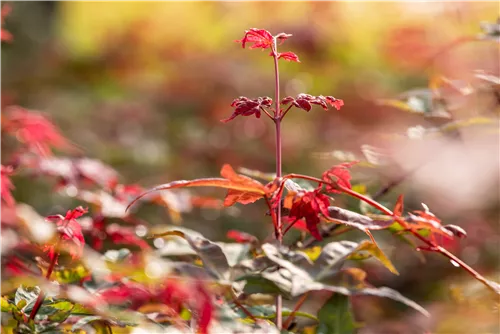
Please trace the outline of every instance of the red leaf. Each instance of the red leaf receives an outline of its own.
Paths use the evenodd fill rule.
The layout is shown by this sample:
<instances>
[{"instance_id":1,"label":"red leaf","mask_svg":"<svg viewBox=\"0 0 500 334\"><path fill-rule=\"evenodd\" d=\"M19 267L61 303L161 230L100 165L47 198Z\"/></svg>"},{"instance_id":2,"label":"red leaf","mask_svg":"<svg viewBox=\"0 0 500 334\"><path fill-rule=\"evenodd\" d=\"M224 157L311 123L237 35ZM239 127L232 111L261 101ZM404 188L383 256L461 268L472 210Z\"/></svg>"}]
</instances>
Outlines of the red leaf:
<instances>
[{"instance_id":1,"label":"red leaf","mask_svg":"<svg viewBox=\"0 0 500 334\"><path fill-rule=\"evenodd\" d=\"M334 166L328 170L323 173L322 179L327 182L333 182L340 186L350 189L352 189L350 182L351 177L348 169L359 161L355 161L353 162L349 162ZM334 193L342 193L330 185L326 185L326 191Z\"/></svg>"},{"instance_id":2,"label":"red leaf","mask_svg":"<svg viewBox=\"0 0 500 334\"><path fill-rule=\"evenodd\" d=\"M13 167L11 166L5 166L1 165L1 198L4 203L8 206L13 206L15 203L15 201L10 191L14 189L14 186L11 181L9 177L13 172Z\"/></svg>"},{"instance_id":3,"label":"red leaf","mask_svg":"<svg viewBox=\"0 0 500 334\"><path fill-rule=\"evenodd\" d=\"M262 194L253 192L243 191L233 189L229 189L224 202L224 206L231 206L237 203L244 204L244 205L252 203L262 198ZM263 185L249 177L239 174L237 174L231 166L225 163L221 170L221 176L232 181L243 184L247 184L251 187L260 187Z\"/></svg>"},{"instance_id":4,"label":"red leaf","mask_svg":"<svg viewBox=\"0 0 500 334\"><path fill-rule=\"evenodd\" d=\"M241 231L235 230L229 230L227 233L227 238L232 239L239 243L252 243L257 241L256 237L250 234Z\"/></svg>"},{"instance_id":5,"label":"red leaf","mask_svg":"<svg viewBox=\"0 0 500 334\"><path fill-rule=\"evenodd\" d=\"M291 61L300 62L300 61L297 55L292 52L286 52L282 53L278 53L278 59L283 59L289 61Z\"/></svg>"},{"instance_id":6,"label":"red leaf","mask_svg":"<svg viewBox=\"0 0 500 334\"><path fill-rule=\"evenodd\" d=\"M436 233L445 236L450 239L452 239L454 235L453 231L442 226L441 220L434 215L423 202L424 211L418 210L412 212L415 214L409 213L409 217L407 221L411 223L411 228L416 230L423 229L429 229L432 233Z\"/></svg>"},{"instance_id":7,"label":"red leaf","mask_svg":"<svg viewBox=\"0 0 500 334\"><path fill-rule=\"evenodd\" d=\"M60 215L48 216L47 220L57 220L56 224L59 235L59 241L45 246L44 250L48 251L50 259L53 259L56 253L62 249L68 252L73 259L77 259L81 257L83 253L83 249L85 242L80 224L75 220L87 212L87 210L80 206L72 210L68 210L65 217Z\"/></svg>"},{"instance_id":8,"label":"red leaf","mask_svg":"<svg viewBox=\"0 0 500 334\"><path fill-rule=\"evenodd\" d=\"M66 149L74 149L72 145L62 136L57 128L41 113L27 110L18 106L14 106L7 110L6 118L2 125L5 132L16 135L19 140L28 146L31 151L43 156L48 156L52 154L51 148Z\"/></svg>"},{"instance_id":9,"label":"red leaf","mask_svg":"<svg viewBox=\"0 0 500 334\"><path fill-rule=\"evenodd\" d=\"M274 39L271 33L263 29L252 28L245 31L245 35L243 39L235 41L241 44L244 49L247 43L253 43L249 48L251 49L260 48L264 49L269 48L273 45ZM280 37L281 41L282 40L286 39L285 35Z\"/></svg>"},{"instance_id":10,"label":"red leaf","mask_svg":"<svg viewBox=\"0 0 500 334\"><path fill-rule=\"evenodd\" d=\"M235 173L231 166L227 165L224 165L221 170L221 174L228 178L209 178L190 180L180 180L158 186L148 190L137 197L128 205L127 210L136 202L143 197L153 192L163 190L187 187L214 187L225 188L225 189L238 191L244 193L250 193L263 197L266 193L266 188L259 182L250 178Z\"/></svg>"},{"instance_id":11,"label":"red leaf","mask_svg":"<svg viewBox=\"0 0 500 334\"><path fill-rule=\"evenodd\" d=\"M11 8L9 4L4 4L1 9L1 25L3 26L5 18L11 11ZM13 38L11 34L7 31L2 28L0 32L0 40L3 41L9 42L12 41Z\"/></svg>"},{"instance_id":12,"label":"red leaf","mask_svg":"<svg viewBox=\"0 0 500 334\"><path fill-rule=\"evenodd\" d=\"M328 105L332 106L338 110L344 105L343 100L337 99L331 96L314 96L307 94L299 94L296 98L288 97L282 99L281 104L285 105L292 102L295 107L309 111L311 110L311 105L313 104L321 106L324 110L328 110L329 106Z\"/></svg>"},{"instance_id":13,"label":"red leaf","mask_svg":"<svg viewBox=\"0 0 500 334\"><path fill-rule=\"evenodd\" d=\"M98 160L86 158L82 158L84 159L79 159L74 162L76 170L81 176L90 181L101 186L109 188L113 188L117 185L118 181L118 173L110 166L105 164Z\"/></svg>"},{"instance_id":14,"label":"red leaf","mask_svg":"<svg viewBox=\"0 0 500 334\"><path fill-rule=\"evenodd\" d=\"M174 312L179 313L181 312L184 303L188 301L190 297L190 290L183 284L173 279L168 279L166 283L164 288L160 290L160 291L157 295L158 300L165 305L171 308Z\"/></svg>"},{"instance_id":15,"label":"red leaf","mask_svg":"<svg viewBox=\"0 0 500 334\"><path fill-rule=\"evenodd\" d=\"M97 292L97 296L101 299L105 301L109 304L114 305L121 306L125 304L129 304L129 307L134 310L149 302L153 297L152 293L148 289L142 285L133 281L129 281L125 283L122 282L118 285Z\"/></svg>"},{"instance_id":16,"label":"red leaf","mask_svg":"<svg viewBox=\"0 0 500 334\"><path fill-rule=\"evenodd\" d=\"M322 240L322 238L317 227L320 221L319 214L321 214L328 217L328 206L330 205L329 198L325 195L320 193L318 189L317 190L298 193L294 199L289 215L289 220L298 220L302 218L305 218L307 229L317 240Z\"/></svg>"},{"instance_id":17,"label":"red leaf","mask_svg":"<svg viewBox=\"0 0 500 334\"><path fill-rule=\"evenodd\" d=\"M261 108L266 107L270 107L272 104L272 99L268 97L260 97L253 100L245 97L239 97L231 102L231 107L234 107L235 109L232 115L228 118L221 120L221 122L226 123L230 121L236 117L240 115L245 116L249 116L254 115L259 119L261 115Z\"/></svg>"},{"instance_id":18,"label":"red leaf","mask_svg":"<svg viewBox=\"0 0 500 334\"><path fill-rule=\"evenodd\" d=\"M199 280L195 284L195 288L198 304L198 319L197 317L198 332L202 334L208 334L208 329L214 313L214 308L212 303L212 299L205 287Z\"/></svg>"},{"instance_id":19,"label":"red leaf","mask_svg":"<svg viewBox=\"0 0 500 334\"><path fill-rule=\"evenodd\" d=\"M122 245L135 246L141 249L147 249L145 250L151 249L148 243L136 235L135 230L133 229L118 225L119 224L112 224L106 228L106 233L107 235L115 245Z\"/></svg>"}]
</instances>

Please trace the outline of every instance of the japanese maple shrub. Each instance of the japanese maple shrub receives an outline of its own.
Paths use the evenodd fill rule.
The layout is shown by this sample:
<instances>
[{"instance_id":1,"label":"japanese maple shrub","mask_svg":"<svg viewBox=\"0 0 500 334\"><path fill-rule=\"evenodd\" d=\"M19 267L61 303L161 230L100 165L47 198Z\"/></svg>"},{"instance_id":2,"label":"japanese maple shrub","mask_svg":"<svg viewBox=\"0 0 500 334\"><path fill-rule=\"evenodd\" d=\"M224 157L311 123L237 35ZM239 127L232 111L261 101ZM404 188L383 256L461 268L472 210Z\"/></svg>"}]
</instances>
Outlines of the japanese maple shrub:
<instances>
[{"instance_id":1,"label":"japanese maple shrub","mask_svg":"<svg viewBox=\"0 0 500 334\"><path fill-rule=\"evenodd\" d=\"M268 117L275 124L276 146L275 153L276 167L275 174L264 184L246 175L238 174L228 164L222 167L221 178L210 178L176 181L158 186L145 192L130 204L150 193L163 190L188 187L218 187L228 189L223 205L249 204L261 199L267 204L274 228L275 242L260 244L252 235L232 230L227 233L229 237L239 242L252 244L258 257L251 259L236 267L245 269L243 274L224 276L218 275L219 279L231 277L234 282L245 282L241 285L233 284L231 288L240 302L235 305L242 309L244 314L254 320L251 310L245 309L245 301L250 302L252 294L272 292L275 296L275 306L272 313L278 330L289 328L298 310L306 299L310 291L329 291L335 294L324 306L324 311L319 313L321 326L329 326L333 324L324 323L327 311L334 306L348 303L348 297L356 295L372 295L391 298L404 303L427 315L422 307L391 289L385 287L373 288L365 281L366 273L357 268L342 268L346 260L358 258L361 253L376 257L391 273L398 274L396 269L378 246L370 231L386 229L397 226L398 233L409 233L424 244L416 249L441 253L496 293L500 292L499 285L486 279L436 242L435 234L449 239L466 237L465 231L458 226L450 225L443 226L440 221L427 207L422 211L405 214L401 194L392 211L373 199L352 190L349 171L357 162L349 162L331 167L318 178L306 175L282 173L282 139L281 125L288 112L295 108L308 112L316 105L327 111L332 107L339 111L344 104L343 100L330 96L314 96L303 93L294 96L280 97L279 60L300 63L299 57L292 52L279 52L277 48L293 35L282 33L273 36L268 30L252 28L246 31L244 37L237 41L244 48L268 50L274 64L274 100L269 96L251 98L243 96L236 98L231 104L234 110L232 114L220 122L227 123L240 116ZM333 242L326 245L314 262L299 251L283 244L283 235L294 227L307 230L316 241L323 239L317 225L322 221L328 222L336 227L345 226L358 229L366 233L369 239L359 243L347 241ZM381 213L377 219L331 205L332 196L351 196L366 203ZM299 297L297 304L291 312L283 310L282 297L289 298ZM312 190L306 190L292 180L299 179L315 184ZM201 252L200 256L206 268L214 265L211 260ZM187 238L185 233L169 231L154 237L176 235ZM352 280L349 285L344 282L346 275ZM259 175L266 179L266 174L257 172L253 175ZM285 313L289 317L283 322ZM354 324L345 324L346 328Z\"/></svg>"},{"instance_id":2,"label":"japanese maple shrub","mask_svg":"<svg viewBox=\"0 0 500 334\"><path fill-rule=\"evenodd\" d=\"M238 97L232 103L233 113L221 122L227 123L241 116L268 118L274 123L276 139L276 172L269 174L243 169L238 173L229 165L222 166L220 177L173 181L147 190L136 184L121 184L116 170L94 159L56 156L53 151L76 152L75 146L68 142L45 114L15 106L2 110L2 132L15 141L14 154L1 167L2 235L12 233L17 237L2 247L2 278L9 282L27 278L22 285L2 285L2 329L7 332L26 333L71 332L75 333L94 332L110 333L139 327L147 332L218 333L272 333L297 332L296 317L303 317L313 322L317 333L354 333L359 326L351 312L353 298L357 296L385 297L401 303L427 316L428 312L420 305L388 287L374 287L367 280L368 273L349 264L347 260L365 260L371 256L393 274L398 274L397 269L379 247L371 231L386 230L395 234L412 236L420 245L415 248L444 255L496 294L500 293L499 285L485 278L443 247L441 240L466 237L465 231L458 226L444 225L425 205L423 210L405 212L403 195L399 196L392 211L379 203L376 196L371 198L352 189L350 170L358 164L354 161L332 166L319 177L282 172L282 122L290 110L300 109L309 112L315 106L340 111L345 101L331 96L314 96L303 93L296 96L280 97L279 60L299 63L299 57L292 52L279 52L277 48L292 36L285 33L274 35L264 29L249 29L238 43L244 48L267 50L274 64L274 97ZM151 202L167 206L172 219L177 219L182 207L247 205L260 200L265 201L274 231L273 241L261 241L247 233L231 229L226 235L236 243L216 243L189 229L175 227L147 237L155 239L156 251L145 238L149 230L131 207L137 203ZM68 210L65 215L55 214L42 217L26 204L17 202L11 192L16 188L11 176L25 174L55 180L55 189L87 205ZM307 247L337 230L339 235L347 229L359 229L368 236L365 241L355 242L347 240L329 242L314 254ZM177 197L171 188L214 187L226 189L227 193L223 202L187 194ZM332 204L335 196L349 196L365 203L378 212L373 215L364 215ZM331 295L316 315L299 310L315 290ZM311 235L305 242L285 245L282 238L294 227ZM2 41L12 41L12 35L2 29ZM293 302L293 308L285 308L283 298ZM9 8L2 7L2 21ZM329 230L320 229L321 224L329 224ZM158 247L168 242L172 247Z\"/></svg>"}]
</instances>

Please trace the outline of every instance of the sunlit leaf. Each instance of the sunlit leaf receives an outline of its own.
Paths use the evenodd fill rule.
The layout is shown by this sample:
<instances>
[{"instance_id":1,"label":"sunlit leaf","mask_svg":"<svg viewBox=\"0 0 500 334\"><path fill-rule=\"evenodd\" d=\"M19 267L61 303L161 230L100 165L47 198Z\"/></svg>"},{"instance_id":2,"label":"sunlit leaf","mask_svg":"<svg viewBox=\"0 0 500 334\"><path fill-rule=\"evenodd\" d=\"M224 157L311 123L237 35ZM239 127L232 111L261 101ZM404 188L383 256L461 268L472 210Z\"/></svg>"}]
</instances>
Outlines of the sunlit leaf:
<instances>
[{"instance_id":1,"label":"sunlit leaf","mask_svg":"<svg viewBox=\"0 0 500 334\"><path fill-rule=\"evenodd\" d=\"M224 165L220 173L230 178L209 178L190 180L186 180L176 181L158 186L148 190L136 198L128 205L127 210L136 202L141 198L153 192L163 190L187 187L211 187L222 188L248 194L254 196L258 196L263 197L266 193L265 187L259 182L244 176L236 174L229 165Z\"/></svg>"},{"instance_id":2,"label":"sunlit leaf","mask_svg":"<svg viewBox=\"0 0 500 334\"><path fill-rule=\"evenodd\" d=\"M366 240L362 242L361 242L355 250L351 256L356 256L356 253L364 252L368 252L370 254L378 260L388 269L394 274L399 275L398 271L396 270L394 266L391 262L377 245L370 241Z\"/></svg>"}]
</instances>

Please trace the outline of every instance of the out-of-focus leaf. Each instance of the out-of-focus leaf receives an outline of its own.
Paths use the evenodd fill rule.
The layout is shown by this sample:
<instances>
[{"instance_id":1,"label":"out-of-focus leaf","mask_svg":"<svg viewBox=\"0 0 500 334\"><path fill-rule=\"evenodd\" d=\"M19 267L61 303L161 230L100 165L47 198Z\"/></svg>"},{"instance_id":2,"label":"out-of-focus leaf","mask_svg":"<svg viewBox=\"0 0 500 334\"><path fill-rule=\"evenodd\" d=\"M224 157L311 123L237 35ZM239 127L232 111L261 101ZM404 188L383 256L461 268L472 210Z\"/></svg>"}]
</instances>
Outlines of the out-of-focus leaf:
<instances>
[{"instance_id":1,"label":"out-of-focus leaf","mask_svg":"<svg viewBox=\"0 0 500 334\"><path fill-rule=\"evenodd\" d=\"M35 301L40 293L40 288L38 287L26 287L26 288L21 285L16 291L14 299L14 304L20 309L24 310L28 308L28 307L32 307L35 302ZM24 305L22 306L19 305Z\"/></svg>"},{"instance_id":2,"label":"out-of-focus leaf","mask_svg":"<svg viewBox=\"0 0 500 334\"><path fill-rule=\"evenodd\" d=\"M494 23L488 22L481 22L480 25L483 34L479 35L480 40L481 39L485 39L492 40L500 42L500 18L495 22Z\"/></svg>"},{"instance_id":3,"label":"out-of-focus leaf","mask_svg":"<svg viewBox=\"0 0 500 334\"><path fill-rule=\"evenodd\" d=\"M332 182L336 184L345 188L351 189L352 187L350 182L351 176L349 170L352 166L358 163L358 161L354 161L352 162L348 162L333 166L322 174L322 179L327 182ZM334 193L339 193L341 192L330 185L326 185L326 191Z\"/></svg>"},{"instance_id":4,"label":"out-of-focus leaf","mask_svg":"<svg viewBox=\"0 0 500 334\"><path fill-rule=\"evenodd\" d=\"M119 250L108 250L103 256L105 260L110 262L113 263L118 263L123 261L131 255L131 254L130 250L126 248L123 248Z\"/></svg>"},{"instance_id":5,"label":"out-of-focus leaf","mask_svg":"<svg viewBox=\"0 0 500 334\"><path fill-rule=\"evenodd\" d=\"M58 281L59 282L68 284L71 283L76 283L81 281L82 279L90 274L90 271L84 266L80 264L72 268L61 268L53 271Z\"/></svg>"},{"instance_id":6,"label":"out-of-focus leaf","mask_svg":"<svg viewBox=\"0 0 500 334\"><path fill-rule=\"evenodd\" d=\"M226 235L228 239L232 239L235 241L239 243L255 243L258 241L256 237L248 233L236 230L229 230Z\"/></svg>"},{"instance_id":7,"label":"out-of-focus leaf","mask_svg":"<svg viewBox=\"0 0 500 334\"><path fill-rule=\"evenodd\" d=\"M358 229L363 231L372 230L379 230L388 228L392 223L392 221L384 220L375 220L367 216L345 209L333 206L329 206L328 209L329 216L325 217L332 220Z\"/></svg>"},{"instance_id":8,"label":"out-of-focus leaf","mask_svg":"<svg viewBox=\"0 0 500 334\"><path fill-rule=\"evenodd\" d=\"M449 118L451 117L448 111L445 109L441 100L435 99L431 89L415 89L401 94L400 98L394 99L378 100L378 105L387 106L407 112L411 113L420 114L426 117Z\"/></svg>"},{"instance_id":9,"label":"out-of-focus leaf","mask_svg":"<svg viewBox=\"0 0 500 334\"><path fill-rule=\"evenodd\" d=\"M339 271L344 264L350 254L354 252L358 246L358 244L354 242L348 241L341 241L339 242L331 242L324 246L317 260L315 261L313 266L310 271L311 275L317 280L322 280L323 278Z\"/></svg>"},{"instance_id":10,"label":"out-of-focus leaf","mask_svg":"<svg viewBox=\"0 0 500 334\"><path fill-rule=\"evenodd\" d=\"M174 230L175 231L169 231L155 235L154 237L177 236L186 240L195 252L199 255L203 262L205 268L216 278L225 280L229 279L230 267L228 260L221 247L205 238L198 236L191 236L183 232Z\"/></svg>"},{"instance_id":11,"label":"out-of-focus leaf","mask_svg":"<svg viewBox=\"0 0 500 334\"><path fill-rule=\"evenodd\" d=\"M1 297L1 311L4 312L9 312L17 308L16 307L16 306L12 304L10 304L7 298L3 297Z\"/></svg>"},{"instance_id":12,"label":"out-of-focus leaf","mask_svg":"<svg viewBox=\"0 0 500 334\"><path fill-rule=\"evenodd\" d=\"M350 303L348 297L340 294L334 293L322 307L318 312L319 324L316 330L316 334L344 334L355 333L356 327L354 319L350 309Z\"/></svg>"},{"instance_id":13,"label":"out-of-focus leaf","mask_svg":"<svg viewBox=\"0 0 500 334\"><path fill-rule=\"evenodd\" d=\"M80 329L83 329L83 327L89 324L94 321L104 319L100 316L85 316L80 319L73 325L71 329L72 331L76 331Z\"/></svg>"},{"instance_id":14,"label":"out-of-focus leaf","mask_svg":"<svg viewBox=\"0 0 500 334\"><path fill-rule=\"evenodd\" d=\"M394 274L399 275L398 271L395 268L391 262L377 245L370 241L366 240L361 242L350 257L352 256L355 257L357 253L364 252L366 251L378 260L390 271Z\"/></svg>"},{"instance_id":15,"label":"out-of-focus leaf","mask_svg":"<svg viewBox=\"0 0 500 334\"><path fill-rule=\"evenodd\" d=\"M274 319L276 316L276 309L274 305L254 305L252 306L246 306L247 309L254 317L262 319ZM298 311L299 312L295 312L295 316L307 318L316 321L319 319L315 316L306 312L302 312ZM292 310L286 308L282 308L282 316L285 317L289 316L292 312ZM234 305L232 306L237 309L237 313L241 316L239 317L245 318L246 314Z\"/></svg>"},{"instance_id":16,"label":"out-of-focus leaf","mask_svg":"<svg viewBox=\"0 0 500 334\"><path fill-rule=\"evenodd\" d=\"M345 247L335 247L340 243L332 243L331 247L326 247L327 251L323 254L323 258L320 256L314 265L305 268L300 268L286 259L277 247L271 244L263 245L264 253L269 260L277 264L278 268L266 267L264 271L245 274L237 279L237 281L247 281L243 289L246 294L261 293L281 294L286 298L296 297L310 291L327 291L339 293L347 296L356 295L369 295L389 298L403 303L428 316L427 312L421 306L391 289L386 287L376 288L369 287L364 281L366 275L362 270L354 268L336 271L331 268L340 268L346 257L354 251L358 245L354 243L347 243ZM342 285L330 285L319 282L320 279L331 278L336 275ZM326 264L327 268L323 268L321 264Z\"/></svg>"}]
</instances>

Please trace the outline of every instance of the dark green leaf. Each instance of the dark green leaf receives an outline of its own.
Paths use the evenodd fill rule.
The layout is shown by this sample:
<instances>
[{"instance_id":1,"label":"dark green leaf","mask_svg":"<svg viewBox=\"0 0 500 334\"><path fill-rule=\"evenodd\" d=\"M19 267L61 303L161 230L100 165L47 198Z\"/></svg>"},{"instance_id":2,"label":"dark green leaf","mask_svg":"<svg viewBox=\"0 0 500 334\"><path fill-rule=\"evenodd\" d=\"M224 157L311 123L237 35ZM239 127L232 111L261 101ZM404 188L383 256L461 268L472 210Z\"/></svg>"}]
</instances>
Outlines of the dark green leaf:
<instances>
[{"instance_id":1,"label":"dark green leaf","mask_svg":"<svg viewBox=\"0 0 500 334\"><path fill-rule=\"evenodd\" d=\"M346 296L340 294L334 293L330 298L323 306L318 313L319 322L320 322L316 330L316 334L346 334L355 333L356 328L354 319L351 312L349 298Z\"/></svg>"}]
</instances>

